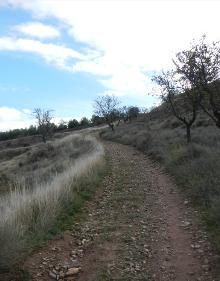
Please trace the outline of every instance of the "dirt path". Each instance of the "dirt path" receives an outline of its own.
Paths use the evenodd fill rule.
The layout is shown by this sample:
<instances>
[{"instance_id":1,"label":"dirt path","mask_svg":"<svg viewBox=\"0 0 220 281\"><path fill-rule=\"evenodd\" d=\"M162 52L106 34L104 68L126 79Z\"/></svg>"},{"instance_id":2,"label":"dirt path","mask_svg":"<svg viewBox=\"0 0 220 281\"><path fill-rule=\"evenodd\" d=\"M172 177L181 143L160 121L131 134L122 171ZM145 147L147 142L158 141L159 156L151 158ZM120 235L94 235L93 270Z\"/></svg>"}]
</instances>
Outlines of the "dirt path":
<instances>
[{"instance_id":1,"label":"dirt path","mask_svg":"<svg viewBox=\"0 0 220 281\"><path fill-rule=\"evenodd\" d=\"M191 209L188 202L183 199L170 179L161 169L158 165L131 147L113 143L106 143L106 150L111 162L112 173L104 179L103 186L97 193L94 199L85 206L80 220L74 224L73 229L54 240L46 247L36 253L25 263L32 276L32 280L60 280L68 267L73 268L69 271L70 275L66 280L91 281L119 280L124 281L134 280L169 281L210 281L216 280L214 276L216 257L211 254L210 247L205 233L198 222L196 212Z\"/></svg>"}]
</instances>

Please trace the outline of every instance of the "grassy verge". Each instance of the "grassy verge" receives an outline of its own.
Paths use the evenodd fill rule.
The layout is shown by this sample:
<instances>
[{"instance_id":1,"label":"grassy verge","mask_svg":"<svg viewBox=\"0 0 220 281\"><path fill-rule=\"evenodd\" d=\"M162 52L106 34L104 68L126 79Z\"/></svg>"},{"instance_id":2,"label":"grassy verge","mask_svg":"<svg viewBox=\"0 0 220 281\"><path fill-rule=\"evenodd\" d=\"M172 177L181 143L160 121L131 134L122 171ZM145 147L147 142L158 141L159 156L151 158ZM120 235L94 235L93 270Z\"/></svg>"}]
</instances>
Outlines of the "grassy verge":
<instances>
[{"instance_id":1,"label":"grassy verge","mask_svg":"<svg viewBox=\"0 0 220 281\"><path fill-rule=\"evenodd\" d=\"M150 121L138 120L131 123L122 125L117 128L115 132L108 130L104 130L101 134L104 139L116 141L125 144L134 146L162 164L170 174L174 176L175 180L179 187L187 193L189 199L199 208L201 215L206 223L207 227L211 234L216 248L220 251L220 170L220 132L217 128L199 120L193 129L192 134L192 144L187 145L185 139L185 130L176 120L171 118L164 120L156 120Z\"/></svg>"},{"instance_id":2,"label":"grassy verge","mask_svg":"<svg viewBox=\"0 0 220 281\"><path fill-rule=\"evenodd\" d=\"M72 224L74 215L79 211L85 200L87 200L91 197L106 171L103 147L93 138L78 137L78 139L70 138L66 140L66 145L70 142L80 141L81 145L86 145L87 153L83 153L72 162L68 161L64 171L58 174L56 172L53 177L51 176L48 182L42 182L36 185L32 185L31 188L22 188L15 190L5 195L0 200L1 215L0 222L0 242L1 246L0 257L0 266L1 270L8 270L21 262L24 258L32 249L57 233L66 229ZM75 148L72 142L71 147ZM65 141L61 143L65 145Z\"/></svg>"}]
</instances>

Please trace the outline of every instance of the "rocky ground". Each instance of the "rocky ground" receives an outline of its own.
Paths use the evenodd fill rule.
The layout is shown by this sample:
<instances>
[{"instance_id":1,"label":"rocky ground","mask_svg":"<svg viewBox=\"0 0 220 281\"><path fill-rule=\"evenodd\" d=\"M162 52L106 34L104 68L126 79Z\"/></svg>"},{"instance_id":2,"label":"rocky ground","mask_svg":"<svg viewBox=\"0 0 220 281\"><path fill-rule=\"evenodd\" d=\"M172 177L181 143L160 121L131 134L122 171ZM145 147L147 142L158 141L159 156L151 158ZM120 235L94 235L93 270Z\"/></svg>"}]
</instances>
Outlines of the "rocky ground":
<instances>
[{"instance_id":1,"label":"rocky ground","mask_svg":"<svg viewBox=\"0 0 220 281\"><path fill-rule=\"evenodd\" d=\"M170 177L155 163L134 148L114 143L105 143L106 150L111 165L112 171L104 180L94 199L86 205L77 221L73 223L72 230L66 232L52 241L48 245L32 255L25 263L25 269L31 273L31 280L39 281L54 280L103 281L108 280L127 281L131 280L172 281L217 281L216 273L218 258L212 251L206 234L198 218L197 212L192 209L189 202L179 192Z\"/></svg>"}]
</instances>

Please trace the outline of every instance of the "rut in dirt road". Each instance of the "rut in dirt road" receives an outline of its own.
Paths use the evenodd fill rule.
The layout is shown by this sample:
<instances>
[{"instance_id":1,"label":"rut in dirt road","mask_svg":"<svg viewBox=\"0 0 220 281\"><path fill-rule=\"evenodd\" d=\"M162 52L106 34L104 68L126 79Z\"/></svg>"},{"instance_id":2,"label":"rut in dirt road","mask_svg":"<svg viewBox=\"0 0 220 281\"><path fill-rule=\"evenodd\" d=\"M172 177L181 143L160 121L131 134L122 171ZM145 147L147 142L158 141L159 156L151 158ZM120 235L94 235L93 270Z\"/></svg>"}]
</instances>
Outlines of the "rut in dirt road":
<instances>
[{"instance_id":1,"label":"rut in dirt road","mask_svg":"<svg viewBox=\"0 0 220 281\"><path fill-rule=\"evenodd\" d=\"M117 280L124 281L132 280L171 281L205 281L218 280L213 277L215 268L214 267L216 256L211 255L210 246L204 232L199 225L195 214L177 191L175 186L167 175L154 163L141 153L130 147L114 143L105 143L106 150L113 171L104 180L102 186L95 197L84 209L85 218L75 225L70 233L65 234L64 239L52 241L48 247L30 258L26 264L33 277L33 280L51 280L48 274L48 263L42 265L42 261L46 257L49 262L58 267L71 263L81 267L80 273L67 280L91 281ZM55 256L54 249L59 249Z\"/></svg>"}]
</instances>

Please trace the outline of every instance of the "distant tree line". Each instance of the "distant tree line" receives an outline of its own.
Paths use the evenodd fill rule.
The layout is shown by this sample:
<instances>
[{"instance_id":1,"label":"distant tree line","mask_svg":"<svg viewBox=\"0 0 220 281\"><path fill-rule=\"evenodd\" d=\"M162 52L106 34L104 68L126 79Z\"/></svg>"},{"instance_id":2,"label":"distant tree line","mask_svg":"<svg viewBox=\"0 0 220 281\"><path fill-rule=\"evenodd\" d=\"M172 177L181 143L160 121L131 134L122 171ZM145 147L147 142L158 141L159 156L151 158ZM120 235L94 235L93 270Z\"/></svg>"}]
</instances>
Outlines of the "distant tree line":
<instances>
[{"instance_id":1,"label":"distant tree line","mask_svg":"<svg viewBox=\"0 0 220 281\"><path fill-rule=\"evenodd\" d=\"M39 134L38 130L36 126L31 125L29 128L21 129L15 129L4 132L0 132L0 141L4 140L8 140L13 139L20 137L31 136Z\"/></svg>"},{"instance_id":2,"label":"distant tree line","mask_svg":"<svg viewBox=\"0 0 220 281\"><path fill-rule=\"evenodd\" d=\"M93 116L91 120L90 120L85 117L84 117L79 121L75 119L69 120L69 122L62 121L57 125L49 120L49 122L40 118L38 124L35 126L31 125L29 128L21 129L15 129L3 132L0 132L0 141L14 139L20 137L24 137L28 136L39 135L41 136L43 141L46 142L47 139L51 137L54 133L66 130L76 130L99 125L104 123L102 119L97 116Z\"/></svg>"},{"instance_id":3,"label":"distant tree line","mask_svg":"<svg viewBox=\"0 0 220 281\"><path fill-rule=\"evenodd\" d=\"M21 129L15 129L4 132L0 132L0 141L14 139L20 137L24 137L28 136L39 135L41 136L43 141L46 142L47 139L51 137L54 133L66 130L76 130L99 125L104 123L104 120L103 120L97 116L93 115L91 119L92 120L90 120L85 117L84 117L79 121L75 119L70 120L67 122L61 120L59 124L57 126L56 124L52 122L52 118L51 111L49 110L43 110L38 108L34 110L33 114L35 118L37 121L37 125L35 126L31 125L29 128Z\"/></svg>"},{"instance_id":4,"label":"distant tree line","mask_svg":"<svg viewBox=\"0 0 220 281\"><path fill-rule=\"evenodd\" d=\"M39 135L41 136L43 142L46 142L47 139L51 138L54 133L59 132L71 130L78 130L90 127L98 126L104 124L111 124L111 128L115 127L115 123L119 124L121 120L128 122L137 117L140 111L138 107L132 107L134 106L118 108L117 106L120 102L113 96L108 96L110 103L109 111L102 111L95 110L95 114L92 115L91 119L84 117L79 121L76 119L72 119L67 122L63 120L60 121L58 125L52 122L53 119L52 110L45 110L38 108L34 109L33 114L32 114L36 121L37 125L35 126L31 125L29 128L21 129L15 129L4 132L0 132L0 141L14 139L20 137ZM112 107L112 99L116 103L114 107ZM106 99L106 95L102 102Z\"/></svg>"}]
</instances>

